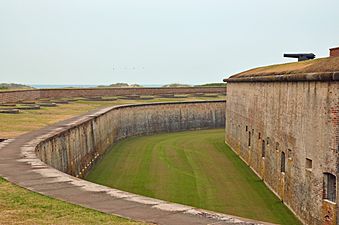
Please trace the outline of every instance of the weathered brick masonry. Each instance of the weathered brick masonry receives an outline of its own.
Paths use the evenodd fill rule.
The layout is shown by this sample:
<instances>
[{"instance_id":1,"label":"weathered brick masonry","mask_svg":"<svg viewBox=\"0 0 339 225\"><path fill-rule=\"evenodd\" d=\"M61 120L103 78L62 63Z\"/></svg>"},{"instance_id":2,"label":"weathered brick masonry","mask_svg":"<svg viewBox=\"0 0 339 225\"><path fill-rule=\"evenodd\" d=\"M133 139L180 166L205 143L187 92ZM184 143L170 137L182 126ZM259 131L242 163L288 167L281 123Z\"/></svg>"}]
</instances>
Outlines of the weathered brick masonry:
<instances>
[{"instance_id":1,"label":"weathered brick masonry","mask_svg":"<svg viewBox=\"0 0 339 225\"><path fill-rule=\"evenodd\" d=\"M23 100L32 100L39 99L41 96L40 90L19 90L17 91L1 91L0 94L0 103L13 102L17 102Z\"/></svg>"},{"instance_id":2,"label":"weathered brick masonry","mask_svg":"<svg viewBox=\"0 0 339 225\"><path fill-rule=\"evenodd\" d=\"M184 88L94 88L72 89L42 89L28 90L8 91L4 91L0 92L0 102L8 102L29 101L41 98L52 98L79 97L108 96L133 95L133 94L142 95L172 94L181 94L204 93L218 93L225 94L226 90L224 87L186 87Z\"/></svg>"},{"instance_id":3,"label":"weathered brick masonry","mask_svg":"<svg viewBox=\"0 0 339 225\"><path fill-rule=\"evenodd\" d=\"M339 57L339 47L335 47L337 48L331 48L330 51L330 57Z\"/></svg>"},{"instance_id":4,"label":"weathered brick masonry","mask_svg":"<svg viewBox=\"0 0 339 225\"><path fill-rule=\"evenodd\" d=\"M226 112L226 129L225 140L232 148L265 182L304 223L309 225L332 224L338 224L338 198L336 194L338 185L339 167L338 151L339 150L339 73L319 73L317 74L305 74L243 77L224 79L228 82Z\"/></svg>"},{"instance_id":5,"label":"weathered brick masonry","mask_svg":"<svg viewBox=\"0 0 339 225\"><path fill-rule=\"evenodd\" d=\"M195 102L165 103L159 103L116 106L105 110L95 115L83 118L76 123L59 131L42 141L36 148L36 155L43 161L49 165L63 172L76 176L82 177L91 166L97 157L102 155L112 144L119 140L130 136L147 135L163 132L170 132L199 129L216 128L220 128L225 126L225 101L197 101Z\"/></svg>"}]
</instances>

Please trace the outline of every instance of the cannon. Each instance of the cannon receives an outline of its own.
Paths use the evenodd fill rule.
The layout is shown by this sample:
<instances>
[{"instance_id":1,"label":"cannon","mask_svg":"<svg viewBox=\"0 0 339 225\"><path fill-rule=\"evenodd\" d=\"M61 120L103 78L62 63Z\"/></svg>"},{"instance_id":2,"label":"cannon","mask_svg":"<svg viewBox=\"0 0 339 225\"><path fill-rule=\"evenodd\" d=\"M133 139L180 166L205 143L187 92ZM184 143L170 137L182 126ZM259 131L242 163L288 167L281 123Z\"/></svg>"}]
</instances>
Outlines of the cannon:
<instances>
[{"instance_id":1,"label":"cannon","mask_svg":"<svg viewBox=\"0 0 339 225\"><path fill-rule=\"evenodd\" d=\"M298 58L298 61L303 61L313 59L315 58L315 54L311 53L300 53L298 54L284 54L284 57L293 58Z\"/></svg>"}]
</instances>

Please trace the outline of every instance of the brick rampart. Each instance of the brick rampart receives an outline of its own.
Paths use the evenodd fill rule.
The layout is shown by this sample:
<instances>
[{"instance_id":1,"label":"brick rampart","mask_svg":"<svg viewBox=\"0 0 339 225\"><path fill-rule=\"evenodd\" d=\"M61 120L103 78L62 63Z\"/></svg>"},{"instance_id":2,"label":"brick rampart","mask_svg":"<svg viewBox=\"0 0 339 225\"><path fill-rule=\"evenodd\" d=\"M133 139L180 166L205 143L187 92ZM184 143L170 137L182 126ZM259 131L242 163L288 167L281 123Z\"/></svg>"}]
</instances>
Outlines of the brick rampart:
<instances>
[{"instance_id":1,"label":"brick rampart","mask_svg":"<svg viewBox=\"0 0 339 225\"><path fill-rule=\"evenodd\" d=\"M79 97L108 96L135 95L147 95L170 94L182 94L205 93L215 93L226 94L226 88L222 87L184 87L180 88L94 88L72 89L42 89L28 90L6 91L0 91L0 102L7 102L30 101L35 100L41 98L52 98Z\"/></svg>"},{"instance_id":2,"label":"brick rampart","mask_svg":"<svg viewBox=\"0 0 339 225\"><path fill-rule=\"evenodd\" d=\"M17 91L0 91L0 103L13 102L17 102L23 100L35 100L40 98L41 96L41 91L39 90L19 90Z\"/></svg>"}]
</instances>

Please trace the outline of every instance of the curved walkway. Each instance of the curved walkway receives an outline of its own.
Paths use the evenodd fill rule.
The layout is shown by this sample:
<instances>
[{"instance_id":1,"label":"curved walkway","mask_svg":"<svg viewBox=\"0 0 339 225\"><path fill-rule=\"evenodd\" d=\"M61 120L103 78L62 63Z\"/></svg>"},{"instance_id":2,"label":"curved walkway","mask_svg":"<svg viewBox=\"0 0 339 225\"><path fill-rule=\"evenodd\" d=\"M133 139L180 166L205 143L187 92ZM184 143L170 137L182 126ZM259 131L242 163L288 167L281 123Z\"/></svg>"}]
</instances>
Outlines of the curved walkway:
<instances>
[{"instance_id":1,"label":"curved walkway","mask_svg":"<svg viewBox=\"0 0 339 225\"><path fill-rule=\"evenodd\" d=\"M39 142L80 121L108 109L107 109L96 110L81 116L66 120L33 132L25 134L15 139L5 141L0 144L0 175L11 182L35 192L72 203L103 212L117 215L139 221L144 221L149 223L169 225L192 224L196 225L203 224L215 224L222 225L241 224L246 225L253 224L270 224L237 217L195 208L190 206L181 205L138 195L106 187L77 178L61 172L47 165L35 156L35 147Z\"/></svg>"}]
</instances>

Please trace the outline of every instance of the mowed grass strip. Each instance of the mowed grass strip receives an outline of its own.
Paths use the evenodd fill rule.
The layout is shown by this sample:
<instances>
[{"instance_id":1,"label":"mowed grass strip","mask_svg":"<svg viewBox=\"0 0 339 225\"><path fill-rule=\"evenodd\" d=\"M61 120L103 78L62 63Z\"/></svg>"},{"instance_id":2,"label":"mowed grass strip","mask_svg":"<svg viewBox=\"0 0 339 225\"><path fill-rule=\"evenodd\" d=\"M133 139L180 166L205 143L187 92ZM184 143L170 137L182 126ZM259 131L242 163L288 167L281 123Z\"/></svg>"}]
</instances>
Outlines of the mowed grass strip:
<instances>
[{"instance_id":1,"label":"mowed grass strip","mask_svg":"<svg viewBox=\"0 0 339 225\"><path fill-rule=\"evenodd\" d=\"M294 216L249 168L224 142L224 129L214 129L212 130L191 131L140 137L132 137L117 143L93 169L86 178L87 180L115 188L147 196L215 211L263 221L289 225L301 224Z\"/></svg>"},{"instance_id":2,"label":"mowed grass strip","mask_svg":"<svg viewBox=\"0 0 339 225\"><path fill-rule=\"evenodd\" d=\"M63 225L82 224L91 224L96 225L96 224L129 225L141 225L145 223L132 222L132 221L115 216L106 214L93 210L85 208L37 194L24 189L10 183L1 178L0 179L0 224L8 225L11 224L23 224L27 225L44 224Z\"/></svg>"}]
</instances>

